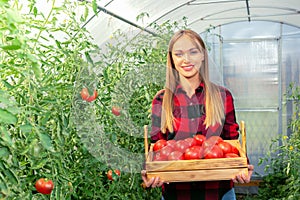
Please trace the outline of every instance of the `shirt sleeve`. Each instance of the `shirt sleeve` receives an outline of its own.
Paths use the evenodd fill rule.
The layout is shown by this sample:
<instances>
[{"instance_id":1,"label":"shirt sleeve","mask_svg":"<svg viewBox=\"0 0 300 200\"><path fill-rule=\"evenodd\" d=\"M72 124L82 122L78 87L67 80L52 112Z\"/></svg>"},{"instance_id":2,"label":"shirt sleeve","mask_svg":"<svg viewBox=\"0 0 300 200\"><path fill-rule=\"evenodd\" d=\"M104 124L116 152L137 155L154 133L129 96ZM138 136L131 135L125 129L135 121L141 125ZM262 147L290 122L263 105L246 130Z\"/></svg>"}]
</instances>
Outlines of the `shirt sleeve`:
<instances>
[{"instance_id":1,"label":"shirt sleeve","mask_svg":"<svg viewBox=\"0 0 300 200\"><path fill-rule=\"evenodd\" d=\"M155 96L152 102L152 111L151 120L152 120L150 136L151 136L151 142L153 143L158 140L161 139L166 139L166 134L163 134L161 131L161 117L162 105L163 93L164 93L163 91L161 92Z\"/></svg>"},{"instance_id":2,"label":"shirt sleeve","mask_svg":"<svg viewBox=\"0 0 300 200\"><path fill-rule=\"evenodd\" d=\"M229 90L226 89L225 92L225 99L224 103L225 111L225 120L223 130L223 139L229 140L232 139L238 139L239 135L238 129L239 131L239 126L237 122L236 121L235 109L234 105L234 101L232 95Z\"/></svg>"}]
</instances>

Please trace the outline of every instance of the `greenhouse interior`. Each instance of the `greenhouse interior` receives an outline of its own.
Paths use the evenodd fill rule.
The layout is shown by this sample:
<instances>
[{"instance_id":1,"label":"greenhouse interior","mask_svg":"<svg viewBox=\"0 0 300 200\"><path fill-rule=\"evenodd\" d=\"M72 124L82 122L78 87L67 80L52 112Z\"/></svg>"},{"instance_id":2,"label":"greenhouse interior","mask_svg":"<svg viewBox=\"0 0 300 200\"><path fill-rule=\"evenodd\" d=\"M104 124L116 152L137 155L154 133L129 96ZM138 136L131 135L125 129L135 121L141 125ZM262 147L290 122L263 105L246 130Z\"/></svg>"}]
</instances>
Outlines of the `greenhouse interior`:
<instances>
[{"instance_id":1,"label":"greenhouse interior","mask_svg":"<svg viewBox=\"0 0 300 200\"><path fill-rule=\"evenodd\" d=\"M1 129L0 150L0 199L128 199L162 199L162 188L145 186L141 174L149 162L150 151L151 113L152 103L158 92L165 88L168 47L172 35L179 30L192 29L203 39L208 53L209 77L214 84L227 88L233 96L236 120L241 132L244 121L245 138L240 134L239 141L245 149L247 163L255 166L249 183L234 183L236 199L300 199L300 122L299 118L300 80L300 0L277 1L273 0L165 0L161 1L143 0L0 0L0 38L0 64L1 68L0 97L0 125ZM195 168L194 174L190 177L197 177L201 170ZM211 164L207 164L208 170L213 170Z\"/></svg>"}]
</instances>

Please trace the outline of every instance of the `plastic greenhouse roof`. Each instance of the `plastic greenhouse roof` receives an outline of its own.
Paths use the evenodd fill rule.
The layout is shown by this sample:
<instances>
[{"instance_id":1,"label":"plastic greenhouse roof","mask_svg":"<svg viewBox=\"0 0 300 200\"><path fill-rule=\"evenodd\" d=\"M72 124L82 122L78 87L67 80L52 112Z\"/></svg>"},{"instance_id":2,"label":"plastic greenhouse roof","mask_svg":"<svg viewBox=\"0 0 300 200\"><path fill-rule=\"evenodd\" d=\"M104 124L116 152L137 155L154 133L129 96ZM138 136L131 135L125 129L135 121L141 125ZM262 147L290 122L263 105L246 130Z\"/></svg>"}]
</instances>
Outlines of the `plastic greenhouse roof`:
<instances>
[{"instance_id":1,"label":"plastic greenhouse roof","mask_svg":"<svg viewBox=\"0 0 300 200\"><path fill-rule=\"evenodd\" d=\"M200 33L211 27L215 27L234 22L243 21L254 21L261 20L278 22L300 27L300 0L189 0L138 0L99 0L97 3L99 11L98 15L94 16L87 22L86 27L91 31L94 36L96 41L100 44L106 40L115 30L119 29L124 30L130 28L145 28L146 31L152 32L148 26L153 22L162 23L168 20L184 24L183 17L186 17L187 26L192 29ZM137 20L137 16L145 16Z\"/></svg>"}]
</instances>

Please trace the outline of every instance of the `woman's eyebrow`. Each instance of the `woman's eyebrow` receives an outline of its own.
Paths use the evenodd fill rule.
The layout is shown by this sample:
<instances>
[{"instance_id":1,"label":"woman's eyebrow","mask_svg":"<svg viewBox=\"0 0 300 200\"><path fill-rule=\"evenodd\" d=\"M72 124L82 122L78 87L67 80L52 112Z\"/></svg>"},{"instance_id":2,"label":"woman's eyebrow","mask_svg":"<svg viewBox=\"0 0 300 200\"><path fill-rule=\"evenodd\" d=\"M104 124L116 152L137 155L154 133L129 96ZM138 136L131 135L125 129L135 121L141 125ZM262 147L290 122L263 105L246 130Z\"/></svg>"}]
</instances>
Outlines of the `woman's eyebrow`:
<instances>
[{"instance_id":1,"label":"woman's eyebrow","mask_svg":"<svg viewBox=\"0 0 300 200\"><path fill-rule=\"evenodd\" d=\"M197 47L192 47L194 48L191 48L185 51L199 50ZM178 49L173 51L180 51L181 52L185 50Z\"/></svg>"}]
</instances>

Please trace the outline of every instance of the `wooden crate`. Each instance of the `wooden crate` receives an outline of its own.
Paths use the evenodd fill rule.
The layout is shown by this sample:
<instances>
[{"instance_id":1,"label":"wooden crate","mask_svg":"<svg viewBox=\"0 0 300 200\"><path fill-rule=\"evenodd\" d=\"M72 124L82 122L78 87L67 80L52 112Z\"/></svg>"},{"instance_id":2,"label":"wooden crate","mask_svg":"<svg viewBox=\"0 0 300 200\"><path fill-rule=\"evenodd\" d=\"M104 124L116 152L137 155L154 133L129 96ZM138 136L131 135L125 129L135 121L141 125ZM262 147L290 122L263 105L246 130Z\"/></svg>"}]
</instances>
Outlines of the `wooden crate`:
<instances>
[{"instance_id":1,"label":"wooden crate","mask_svg":"<svg viewBox=\"0 0 300 200\"><path fill-rule=\"evenodd\" d=\"M241 157L235 158L202 159L196 160L163 161L152 161L153 155L153 144L151 144L149 149L148 140L148 136L147 127L145 127L145 157L146 161L145 166L148 178L159 176L163 181L168 182L181 182L202 181L229 180L233 178L238 174L243 173L248 176L248 167L246 153L246 136L245 125L243 121L240 124L240 132L242 137L242 141L240 144L239 140L225 140L238 148Z\"/></svg>"}]
</instances>

